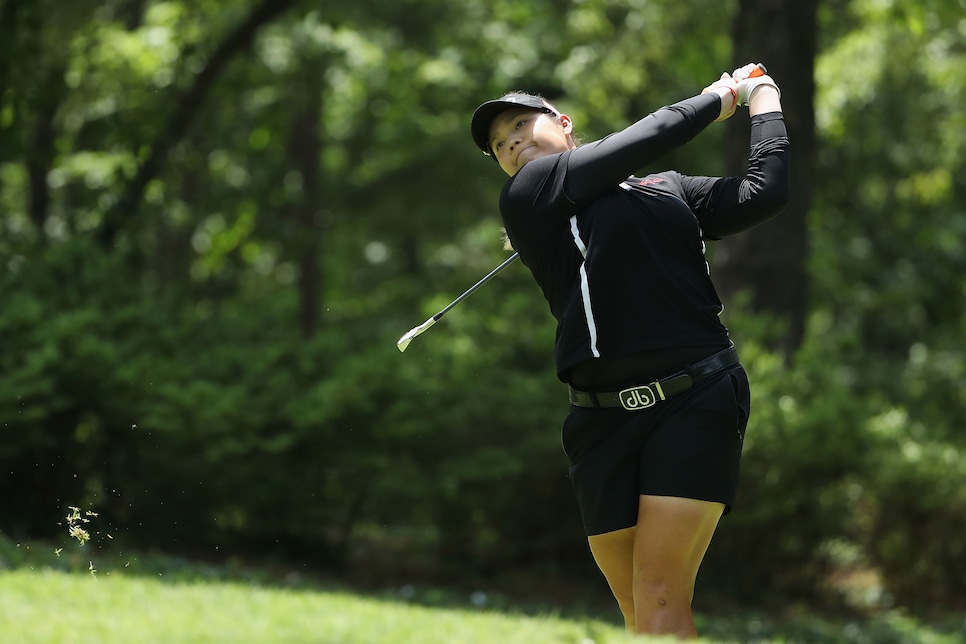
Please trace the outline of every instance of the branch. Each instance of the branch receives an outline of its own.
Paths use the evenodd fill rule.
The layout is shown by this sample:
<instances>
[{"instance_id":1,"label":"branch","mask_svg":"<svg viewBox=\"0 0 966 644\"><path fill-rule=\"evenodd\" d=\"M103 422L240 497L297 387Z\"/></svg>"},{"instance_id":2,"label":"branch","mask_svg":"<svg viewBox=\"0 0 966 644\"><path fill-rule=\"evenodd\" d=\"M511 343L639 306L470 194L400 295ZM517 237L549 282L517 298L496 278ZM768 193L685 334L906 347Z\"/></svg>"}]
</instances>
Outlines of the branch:
<instances>
[{"instance_id":1,"label":"branch","mask_svg":"<svg viewBox=\"0 0 966 644\"><path fill-rule=\"evenodd\" d=\"M259 29L281 15L295 4L295 0L263 0L235 30L229 34L213 53L204 69L196 76L194 83L178 102L173 113L150 147L151 151L127 186L122 196L107 213L96 235L104 247L112 246L128 218L136 213L148 183L160 173L168 153L185 135L214 83L234 57L250 47Z\"/></svg>"}]
</instances>

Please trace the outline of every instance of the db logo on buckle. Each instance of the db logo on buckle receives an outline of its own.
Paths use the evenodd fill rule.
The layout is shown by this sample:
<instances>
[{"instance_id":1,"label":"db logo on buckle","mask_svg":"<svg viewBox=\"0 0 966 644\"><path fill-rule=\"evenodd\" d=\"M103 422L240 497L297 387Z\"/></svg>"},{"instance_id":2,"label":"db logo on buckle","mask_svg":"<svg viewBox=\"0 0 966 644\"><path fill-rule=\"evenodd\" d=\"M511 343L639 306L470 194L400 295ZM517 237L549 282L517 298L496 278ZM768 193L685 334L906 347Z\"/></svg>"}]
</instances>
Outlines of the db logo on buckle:
<instances>
[{"instance_id":1,"label":"db logo on buckle","mask_svg":"<svg viewBox=\"0 0 966 644\"><path fill-rule=\"evenodd\" d=\"M646 385L634 387L622 390L618 394L621 404L625 410L632 411L641 410L653 406L658 402L664 400L665 396L659 384L655 382L651 385Z\"/></svg>"}]
</instances>

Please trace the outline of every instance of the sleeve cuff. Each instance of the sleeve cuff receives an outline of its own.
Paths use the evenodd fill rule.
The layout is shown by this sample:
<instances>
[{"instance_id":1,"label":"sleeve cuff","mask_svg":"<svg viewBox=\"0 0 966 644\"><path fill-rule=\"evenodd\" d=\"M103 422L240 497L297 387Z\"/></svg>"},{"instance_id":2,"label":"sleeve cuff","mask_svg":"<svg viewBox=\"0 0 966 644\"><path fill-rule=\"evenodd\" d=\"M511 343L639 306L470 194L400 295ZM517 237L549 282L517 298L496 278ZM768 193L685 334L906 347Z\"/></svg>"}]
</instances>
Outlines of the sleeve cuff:
<instances>
[{"instance_id":1,"label":"sleeve cuff","mask_svg":"<svg viewBox=\"0 0 966 644\"><path fill-rule=\"evenodd\" d=\"M763 140L768 139L782 137L787 137L787 132L783 118L783 113L778 111L754 115L751 119L751 143L754 144Z\"/></svg>"}]
</instances>

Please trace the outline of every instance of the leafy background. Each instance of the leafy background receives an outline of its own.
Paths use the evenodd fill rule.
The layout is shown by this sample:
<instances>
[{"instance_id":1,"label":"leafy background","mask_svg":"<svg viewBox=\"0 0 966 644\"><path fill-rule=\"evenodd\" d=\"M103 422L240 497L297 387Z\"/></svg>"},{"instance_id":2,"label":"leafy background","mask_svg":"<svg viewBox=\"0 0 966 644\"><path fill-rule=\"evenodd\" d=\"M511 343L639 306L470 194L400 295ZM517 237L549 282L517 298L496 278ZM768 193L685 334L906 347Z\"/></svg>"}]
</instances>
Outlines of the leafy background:
<instances>
[{"instance_id":1,"label":"leafy background","mask_svg":"<svg viewBox=\"0 0 966 644\"><path fill-rule=\"evenodd\" d=\"M702 571L701 587L733 602L799 601L867 607L962 608L966 590L966 439L963 434L966 312L966 111L966 22L961 1L825 0L794 3L639 0L358 0L354 2L158 0L0 1L0 426L0 531L8 539L61 537L69 505L97 511L101 549L154 548L215 560L231 556L273 558L357 580L503 578L529 570L531 580L566 578L601 585L582 536L558 440L565 392L552 375L553 324L538 291L519 265L503 273L400 355L394 342L502 261L497 203L502 173L473 149L466 122L476 103L513 88L542 92L571 115L588 141L700 89L746 60L764 60L781 86L795 151L795 200L781 220L708 250L728 304L725 316L751 375L754 403L737 510L723 522ZM669 156L667 165L691 174L731 172L748 142L742 115Z\"/></svg>"}]
</instances>

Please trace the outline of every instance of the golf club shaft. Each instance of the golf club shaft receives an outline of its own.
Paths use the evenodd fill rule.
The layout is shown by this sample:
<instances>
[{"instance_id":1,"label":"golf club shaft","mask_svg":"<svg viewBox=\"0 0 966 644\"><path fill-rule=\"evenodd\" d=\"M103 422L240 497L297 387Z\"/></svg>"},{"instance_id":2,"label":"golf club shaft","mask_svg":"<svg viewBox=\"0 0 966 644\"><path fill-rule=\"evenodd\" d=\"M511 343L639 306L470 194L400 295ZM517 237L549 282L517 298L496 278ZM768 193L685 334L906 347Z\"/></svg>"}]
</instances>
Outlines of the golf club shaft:
<instances>
[{"instance_id":1,"label":"golf club shaft","mask_svg":"<svg viewBox=\"0 0 966 644\"><path fill-rule=\"evenodd\" d=\"M448 305L433 316L433 319L438 321L443 315L483 285L508 266L519 257L519 253L517 251L478 282L472 286Z\"/></svg>"},{"instance_id":2,"label":"golf club shaft","mask_svg":"<svg viewBox=\"0 0 966 644\"><path fill-rule=\"evenodd\" d=\"M414 338L421 334L435 324L443 315L505 268L519 257L519 253L515 253L494 269L482 279L471 287L452 302L421 325L415 327L401 337L397 342L397 347L400 352L404 352Z\"/></svg>"}]
</instances>

